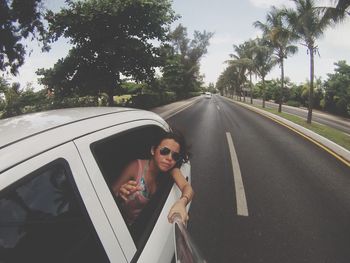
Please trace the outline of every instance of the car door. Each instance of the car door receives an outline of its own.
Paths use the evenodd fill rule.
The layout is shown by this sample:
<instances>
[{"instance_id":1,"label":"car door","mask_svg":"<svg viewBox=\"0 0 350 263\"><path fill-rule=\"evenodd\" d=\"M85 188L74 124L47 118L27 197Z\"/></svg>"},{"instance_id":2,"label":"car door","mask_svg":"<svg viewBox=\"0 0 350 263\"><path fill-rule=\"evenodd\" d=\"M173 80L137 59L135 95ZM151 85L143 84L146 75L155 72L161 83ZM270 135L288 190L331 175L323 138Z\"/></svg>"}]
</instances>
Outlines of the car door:
<instances>
[{"instance_id":1,"label":"car door","mask_svg":"<svg viewBox=\"0 0 350 263\"><path fill-rule=\"evenodd\" d=\"M69 142L35 156L14 166L0 174L0 262L112 262L127 262L125 257L114 235L106 216L84 167L75 145Z\"/></svg>"},{"instance_id":2,"label":"car door","mask_svg":"<svg viewBox=\"0 0 350 263\"><path fill-rule=\"evenodd\" d=\"M167 215L173 203L179 198L180 194L176 186L171 181L168 190L164 190L163 194L152 213L144 222L144 231L137 236L131 234L124 220L111 189L111 177L116 176L121 171L121 167L131 160L137 158L142 158L150 150L149 145L143 143L158 132L163 132L168 128L157 121L149 120L140 120L122 124L102 130L75 140L75 142L95 190L109 220L109 222L120 245L123 250L128 262L170 262L174 254L174 249L172 225L167 221ZM106 180L99 180L102 178Z\"/></svg>"}]
</instances>

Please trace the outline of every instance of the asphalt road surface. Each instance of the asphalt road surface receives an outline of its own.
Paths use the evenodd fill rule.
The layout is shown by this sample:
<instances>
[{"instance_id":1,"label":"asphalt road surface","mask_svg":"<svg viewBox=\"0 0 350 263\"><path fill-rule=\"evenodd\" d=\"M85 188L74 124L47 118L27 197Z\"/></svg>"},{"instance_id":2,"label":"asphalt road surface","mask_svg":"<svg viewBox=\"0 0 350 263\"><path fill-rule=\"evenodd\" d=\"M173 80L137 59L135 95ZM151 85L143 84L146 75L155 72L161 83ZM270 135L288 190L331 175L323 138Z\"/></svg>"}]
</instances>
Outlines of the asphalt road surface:
<instances>
[{"instance_id":1,"label":"asphalt road surface","mask_svg":"<svg viewBox=\"0 0 350 263\"><path fill-rule=\"evenodd\" d=\"M210 99L203 98L192 106L167 120L174 127L183 131L190 144L193 155L191 160L192 184L196 194L190 210L190 220L188 228L194 240L209 263L227 262L231 263L256 262L278 263L297 262L319 263L324 262L349 263L350 257L350 169L322 149L286 128L266 118L215 95Z\"/></svg>"}]
</instances>

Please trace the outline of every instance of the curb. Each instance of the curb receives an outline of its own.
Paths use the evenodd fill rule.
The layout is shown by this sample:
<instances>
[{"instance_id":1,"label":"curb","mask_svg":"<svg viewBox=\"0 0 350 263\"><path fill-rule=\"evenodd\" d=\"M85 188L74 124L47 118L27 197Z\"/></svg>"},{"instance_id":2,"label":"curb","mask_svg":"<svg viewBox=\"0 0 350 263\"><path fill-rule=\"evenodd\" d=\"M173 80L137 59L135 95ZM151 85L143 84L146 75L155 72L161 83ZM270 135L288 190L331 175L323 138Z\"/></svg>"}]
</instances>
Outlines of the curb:
<instances>
[{"instance_id":1,"label":"curb","mask_svg":"<svg viewBox=\"0 0 350 263\"><path fill-rule=\"evenodd\" d=\"M221 96L231 102L232 102L242 106L266 117L290 129L295 132L314 143L331 154L336 158L345 164L350 168L350 151L322 136L312 131L290 121L274 114L246 104Z\"/></svg>"}]
</instances>

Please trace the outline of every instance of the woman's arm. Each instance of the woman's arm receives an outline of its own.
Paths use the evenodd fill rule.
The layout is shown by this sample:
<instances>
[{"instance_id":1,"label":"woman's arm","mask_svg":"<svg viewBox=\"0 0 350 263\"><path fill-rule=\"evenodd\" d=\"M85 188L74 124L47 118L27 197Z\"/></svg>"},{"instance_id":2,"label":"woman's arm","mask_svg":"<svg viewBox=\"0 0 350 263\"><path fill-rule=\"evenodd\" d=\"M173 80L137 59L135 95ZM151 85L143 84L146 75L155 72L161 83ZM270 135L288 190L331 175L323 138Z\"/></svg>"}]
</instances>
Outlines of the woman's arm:
<instances>
[{"instance_id":1,"label":"woman's arm","mask_svg":"<svg viewBox=\"0 0 350 263\"><path fill-rule=\"evenodd\" d=\"M194 195L194 192L191 185L187 182L185 178L182 174L179 168L174 168L171 172L171 174L175 182L181 191L182 193L180 199L175 202L170 211L168 215L168 219L170 223L172 223L174 214L178 214L180 215L183 222L184 223L188 222L189 217L187 212L186 209L187 204L191 201Z\"/></svg>"}]
</instances>

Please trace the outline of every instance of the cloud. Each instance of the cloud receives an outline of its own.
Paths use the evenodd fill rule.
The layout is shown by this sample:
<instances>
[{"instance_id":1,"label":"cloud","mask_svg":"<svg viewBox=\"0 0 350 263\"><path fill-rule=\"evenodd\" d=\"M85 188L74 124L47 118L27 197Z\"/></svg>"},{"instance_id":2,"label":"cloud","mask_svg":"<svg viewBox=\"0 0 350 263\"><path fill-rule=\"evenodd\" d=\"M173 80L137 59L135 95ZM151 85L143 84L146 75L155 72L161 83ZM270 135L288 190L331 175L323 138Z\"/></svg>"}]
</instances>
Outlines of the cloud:
<instances>
[{"instance_id":1,"label":"cloud","mask_svg":"<svg viewBox=\"0 0 350 263\"><path fill-rule=\"evenodd\" d=\"M350 19L347 19L344 23L337 25L333 28L329 28L328 30L324 32L324 38L322 39L322 43L323 43L331 48L331 49L336 50L342 51L346 50L350 53L350 36L349 32L350 24Z\"/></svg>"},{"instance_id":2,"label":"cloud","mask_svg":"<svg viewBox=\"0 0 350 263\"><path fill-rule=\"evenodd\" d=\"M210 45L223 45L235 43L236 39L233 35L229 34L225 34L217 35L219 34L214 34L214 35L210 41Z\"/></svg>"},{"instance_id":3,"label":"cloud","mask_svg":"<svg viewBox=\"0 0 350 263\"><path fill-rule=\"evenodd\" d=\"M293 2L292 1L278 0L250 0L250 1L255 7L262 8L269 8L272 6L280 7L282 6L291 7L293 6Z\"/></svg>"},{"instance_id":4,"label":"cloud","mask_svg":"<svg viewBox=\"0 0 350 263\"><path fill-rule=\"evenodd\" d=\"M250 0L250 1L255 7L262 8L269 8L272 6L281 7L283 6L291 8L295 6L293 2L294 1L278 0ZM331 0L316 0L315 2L316 6L336 6L334 5L338 2L337 1Z\"/></svg>"}]
</instances>

